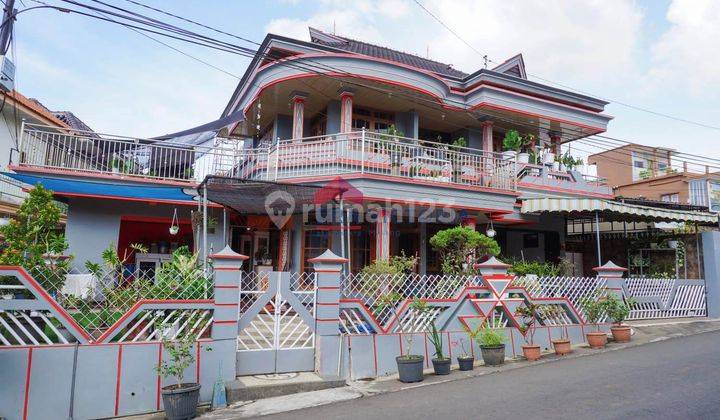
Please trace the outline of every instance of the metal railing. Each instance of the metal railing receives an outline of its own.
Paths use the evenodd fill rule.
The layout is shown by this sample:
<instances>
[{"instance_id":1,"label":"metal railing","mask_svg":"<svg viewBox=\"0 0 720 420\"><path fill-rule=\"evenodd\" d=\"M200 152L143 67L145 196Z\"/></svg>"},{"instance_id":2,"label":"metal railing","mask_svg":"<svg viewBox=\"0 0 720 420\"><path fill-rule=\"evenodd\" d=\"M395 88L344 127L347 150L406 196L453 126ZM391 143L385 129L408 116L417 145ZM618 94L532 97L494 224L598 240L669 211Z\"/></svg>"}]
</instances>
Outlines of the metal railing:
<instances>
[{"instance_id":1,"label":"metal railing","mask_svg":"<svg viewBox=\"0 0 720 420\"><path fill-rule=\"evenodd\" d=\"M239 178L272 180L352 173L361 173L449 185L458 185L513 190L517 187L517 165L515 161L503 159L502 154L384 134L364 131L280 141L270 146L253 149L244 148L240 140L215 138L212 145L197 145L137 139L24 123L19 144L20 154L19 165L59 170L126 177L138 177L176 181L200 182L206 175L220 175Z\"/></svg>"}]
</instances>

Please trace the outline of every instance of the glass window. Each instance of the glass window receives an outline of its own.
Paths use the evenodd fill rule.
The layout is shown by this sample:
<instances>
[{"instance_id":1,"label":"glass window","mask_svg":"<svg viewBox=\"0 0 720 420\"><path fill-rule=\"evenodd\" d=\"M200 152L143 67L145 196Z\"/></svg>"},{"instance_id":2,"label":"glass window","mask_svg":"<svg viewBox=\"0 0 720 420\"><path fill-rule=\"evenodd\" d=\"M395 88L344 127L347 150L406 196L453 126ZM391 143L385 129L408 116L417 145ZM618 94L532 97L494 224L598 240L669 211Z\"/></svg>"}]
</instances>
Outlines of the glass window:
<instances>
[{"instance_id":1,"label":"glass window","mask_svg":"<svg viewBox=\"0 0 720 420\"><path fill-rule=\"evenodd\" d=\"M666 202L675 203L679 203L679 194L677 193L673 193L671 194L665 194L661 196L661 201Z\"/></svg>"},{"instance_id":2,"label":"glass window","mask_svg":"<svg viewBox=\"0 0 720 420\"><path fill-rule=\"evenodd\" d=\"M720 210L720 182L710 182L709 191L709 200L710 204L709 205L710 211L716 212Z\"/></svg>"},{"instance_id":3,"label":"glass window","mask_svg":"<svg viewBox=\"0 0 720 420\"><path fill-rule=\"evenodd\" d=\"M313 265L307 261L320 255L332 246L331 245L329 230L306 229L304 237L304 256L303 267L305 272L311 272Z\"/></svg>"}]
</instances>

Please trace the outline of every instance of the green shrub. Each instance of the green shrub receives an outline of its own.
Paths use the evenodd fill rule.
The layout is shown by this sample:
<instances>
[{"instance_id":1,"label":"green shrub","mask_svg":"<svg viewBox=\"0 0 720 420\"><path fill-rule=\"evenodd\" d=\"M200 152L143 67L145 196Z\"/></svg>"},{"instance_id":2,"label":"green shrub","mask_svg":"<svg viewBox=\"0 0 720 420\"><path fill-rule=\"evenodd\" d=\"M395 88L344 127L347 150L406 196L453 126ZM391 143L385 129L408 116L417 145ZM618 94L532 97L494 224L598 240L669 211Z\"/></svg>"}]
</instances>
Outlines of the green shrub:
<instances>
[{"instance_id":1,"label":"green shrub","mask_svg":"<svg viewBox=\"0 0 720 420\"><path fill-rule=\"evenodd\" d=\"M506 342L506 337L502 330L500 329L485 327L479 328L479 332L476 336L476 340L479 346L484 347L496 347L501 345Z\"/></svg>"},{"instance_id":2,"label":"green shrub","mask_svg":"<svg viewBox=\"0 0 720 420\"><path fill-rule=\"evenodd\" d=\"M526 261L515 261L510 263L511 265L508 271L513 274L520 277L528 275L536 275L540 277L552 277L560 275L560 270L558 266L548 262Z\"/></svg>"}]
</instances>

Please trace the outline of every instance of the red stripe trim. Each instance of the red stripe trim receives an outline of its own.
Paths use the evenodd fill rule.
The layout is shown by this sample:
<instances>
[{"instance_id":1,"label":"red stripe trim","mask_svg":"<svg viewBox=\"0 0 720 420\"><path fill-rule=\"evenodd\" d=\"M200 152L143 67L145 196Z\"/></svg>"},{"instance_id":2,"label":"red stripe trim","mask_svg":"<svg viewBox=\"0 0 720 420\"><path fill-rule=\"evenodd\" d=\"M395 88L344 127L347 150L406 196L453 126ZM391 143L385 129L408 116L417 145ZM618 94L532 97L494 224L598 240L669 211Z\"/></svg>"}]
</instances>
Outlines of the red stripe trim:
<instances>
[{"instance_id":1,"label":"red stripe trim","mask_svg":"<svg viewBox=\"0 0 720 420\"><path fill-rule=\"evenodd\" d=\"M25 385L24 392L23 415L23 420L27 420L28 416L29 397L30 387L31 374L32 364L32 353L33 349L32 347L28 349L27 367L26 370Z\"/></svg>"},{"instance_id":2,"label":"red stripe trim","mask_svg":"<svg viewBox=\"0 0 720 420\"><path fill-rule=\"evenodd\" d=\"M200 360L201 354L200 349L201 351L201 346L199 342L196 342L196 383L200 384L200 366L201 362Z\"/></svg>"},{"instance_id":3,"label":"red stripe trim","mask_svg":"<svg viewBox=\"0 0 720 420\"><path fill-rule=\"evenodd\" d=\"M377 349L376 334L372 334L373 340L373 353L374 361L375 375L378 376L378 364Z\"/></svg>"},{"instance_id":4,"label":"red stripe trim","mask_svg":"<svg viewBox=\"0 0 720 420\"><path fill-rule=\"evenodd\" d=\"M114 415L118 417L119 411L120 394L121 384L121 380L122 358L122 354L123 346L119 345L118 355L117 360L117 366L116 385L115 396Z\"/></svg>"},{"instance_id":5,"label":"red stripe trim","mask_svg":"<svg viewBox=\"0 0 720 420\"><path fill-rule=\"evenodd\" d=\"M340 320L336 318L325 319L317 318L316 321L319 322L337 322Z\"/></svg>"},{"instance_id":6,"label":"red stripe trim","mask_svg":"<svg viewBox=\"0 0 720 420\"><path fill-rule=\"evenodd\" d=\"M214 287L218 289L237 289L240 287L236 285L215 285Z\"/></svg>"},{"instance_id":7,"label":"red stripe trim","mask_svg":"<svg viewBox=\"0 0 720 420\"><path fill-rule=\"evenodd\" d=\"M427 340L428 342L427 333L425 332L423 333L424 337L424 341L425 359L425 366L428 367L429 367L429 354Z\"/></svg>"},{"instance_id":8,"label":"red stripe trim","mask_svg":"<svg viewBox=\"0 0 720 420\"><path fill-rule=\"evenodd\" d=\"M216 324L229 324L236 323L239 321L235 320L214 320L213 323Z\"/></svg>"},{"instance_id":9,"label":"red stripe trim","mask_svg":"<svg viewBox=\"0 0 720 420\"><path fill-rule=\"evenodd\" d=\"M452 359L452 351L451 340L450 333L448 330L447 334L448 340L448 351L450 359Z\"/></svg>"},{"instance_id":10,"label":"red stripe trim","mask_svg":"<svg viewBox=\"0 0 720 420\"><path fill-rule=\"evenodd\" d=\"M240 271L242 267L241 265L237 266L233 266L219 267L215 267L214 270L217 271Z\"/></svg>"},{"instance_id":11,"label":"red stripe trim","mask_svg":"<svg viewBox=\"0 0 720 420\"><path fill-rule=\"evenodd\" d=\"M339 306L339 303L336 302L330 303L316 302L316 305L319 306Z\"/></svg>"},{"instance_id":12,"label":"red stripe trim","mask_svg":"<svg viewBox=\"0 0 720 420\"><path fill-rule=\"evenodd\" d=\"M214 306L227 307L231 307L238 306L238 303L220 303L216 302L215 301Z\"/></svg>"},{"instance_id":13,"label":"red stripe trim","mask_svg":"<svg viewBox=\"0 0 720 420\"><path fill-rule=\"evenodd\" d=\"M341 287L329 286L323 286L325 287L320 287L316 288L319 290L339 290L340 288Z\"/></svg>"},{"instance_id":14,"label":"red stripe trim","mask_svg":"<svg viewBox=\"0 0 720 420\"><path fill-rule=\"evenodd\" d=\"M338 270L332 269L315 269L314 271L317 273L338 273L342 271L341 269L336 269Z\"/></svg>"},{"instance_id":15,"label":"red stripe trim","mask_svg":"<svg viewBox=\"0 0 720 420\"><path fill-rule=\"evenodd\" d=\"M156 382L156 408L159 412L160 408L161 386L161 377L159 371L158 372ZM163 345L160 341L158 348L158 355L157 368L159 369L162 363L162 355Z\"/></svg>"},{"instance_id":16,"label":"red stripe trim","mask_svg":"<svg viewBox=\"0 0 720 420\"><path fill-rule=\"evenodd\" d=\"M510 330L511 346L513 354L513 357L517 356L516 355L515 345L514 338L513 330L512 329Z\"/></svg>"}]
</instances>

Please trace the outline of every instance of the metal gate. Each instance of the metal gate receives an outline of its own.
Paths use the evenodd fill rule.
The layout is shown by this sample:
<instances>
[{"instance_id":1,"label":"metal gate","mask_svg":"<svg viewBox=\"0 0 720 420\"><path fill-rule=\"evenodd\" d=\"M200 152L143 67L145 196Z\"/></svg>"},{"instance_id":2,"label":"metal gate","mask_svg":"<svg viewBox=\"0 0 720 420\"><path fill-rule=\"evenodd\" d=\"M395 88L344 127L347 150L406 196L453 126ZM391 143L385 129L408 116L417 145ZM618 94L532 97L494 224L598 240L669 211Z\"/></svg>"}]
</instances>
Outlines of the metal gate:
<instances>
[{"instance_id":1,"label":"metal gate","mask_svg":"<svg viewBox=\"0 0 720 420\"><path fill-rule=\"evenodd\" d=\"M237 342L237 375L245 375L305 371L314 371L316 279L315 273L274 272L253 273L243 276L239 296L239 326Z\"/></svg>"}]
</instances>

